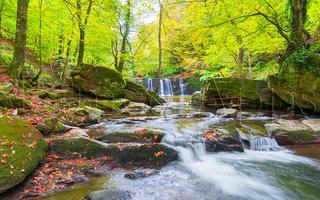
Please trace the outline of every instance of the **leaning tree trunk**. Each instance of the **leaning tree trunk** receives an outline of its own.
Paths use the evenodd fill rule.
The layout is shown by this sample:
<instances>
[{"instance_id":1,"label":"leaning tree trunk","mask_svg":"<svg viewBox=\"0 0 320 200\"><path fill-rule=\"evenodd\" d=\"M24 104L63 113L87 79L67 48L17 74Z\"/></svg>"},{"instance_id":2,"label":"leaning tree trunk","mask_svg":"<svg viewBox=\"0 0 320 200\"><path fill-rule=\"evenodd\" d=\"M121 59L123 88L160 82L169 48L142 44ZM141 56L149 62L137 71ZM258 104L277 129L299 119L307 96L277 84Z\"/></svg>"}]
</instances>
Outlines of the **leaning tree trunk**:
<instances>
[{"instance_id":1,"label":"leaning tree trunk","mask_svg":"<svg viewBox=\"0 0 320 200\"><path fill-rule=\"evenodd\" d=\"M11 75L17 78L19 74L18 73L19 69L23 67L25 62L25 56L26 52L25 51L26 47L27 33L27 16L28 6L29 0L18 0L17 7L16 33L15 40L14 54L11 68L10 69Z\"/></svg>"}]
</instances>

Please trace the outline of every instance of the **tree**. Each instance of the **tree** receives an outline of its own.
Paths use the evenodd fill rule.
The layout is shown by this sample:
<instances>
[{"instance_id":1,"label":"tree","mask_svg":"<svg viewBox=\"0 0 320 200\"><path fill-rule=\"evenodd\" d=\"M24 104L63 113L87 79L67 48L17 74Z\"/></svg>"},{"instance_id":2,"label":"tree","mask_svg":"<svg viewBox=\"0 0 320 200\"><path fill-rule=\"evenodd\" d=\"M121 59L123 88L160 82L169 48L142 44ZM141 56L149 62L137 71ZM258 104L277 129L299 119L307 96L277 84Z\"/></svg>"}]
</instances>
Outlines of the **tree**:
<instances>
[{"instance_id":1,"label":"tree","mask_svg":"<svg viewBox=\"0 0 320 200\"><path fill-rule=\"evenodd\" d=\"M163 6L161 0L158 1L159 5L159 16L158 33L158 39L159 53L158 70L157 75L159 80L161 78L162 62L162 40L161 42L162 38L162 28L163 12Z\"/></svg>"},{"instance_id":2,"label":"tree","mask_svg":"<svg viewBox=\"0 0 320 200\"><path fill-rule=\"evenodd\" d=\"M12 63L10 71L12 76L18 78L19 74L19 69L24 67L26 50L27 32L27 14L28 10L29 0L18 0L17 5L17 9L16 30L15 43L14 50L14 54Z\"/></svg>"},{"instance_id":3,"label":"tree","mask_svg":"<svg viewBox=\"0 0 320 200\"><path fill-rule=\"evenodd\" d=\"M3 9L5 1L6 0L2 0L4 1L1 1L0 6L0 37L2 37L2 17ZM0 50L1 48L1 39L0 41ZM1 52L0 54L0 62L1 60Z\"/></svg>"}]
</instances>

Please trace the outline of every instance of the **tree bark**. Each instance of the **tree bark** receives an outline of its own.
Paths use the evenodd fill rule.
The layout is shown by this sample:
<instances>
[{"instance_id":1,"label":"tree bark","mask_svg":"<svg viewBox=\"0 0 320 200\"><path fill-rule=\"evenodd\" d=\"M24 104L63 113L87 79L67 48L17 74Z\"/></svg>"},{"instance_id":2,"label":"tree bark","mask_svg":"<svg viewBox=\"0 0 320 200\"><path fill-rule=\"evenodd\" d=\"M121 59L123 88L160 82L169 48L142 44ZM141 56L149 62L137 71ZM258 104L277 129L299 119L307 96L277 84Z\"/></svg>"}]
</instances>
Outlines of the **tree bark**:
<instances>
[{"instance_id":1,"label":"tree bark","mask_svg":"<svg viewBox=\"0 0 320 200\"><path fill-rule=\"evenodd\" d=\"M160 80L160 79L162 75L161 71L162 69L162 27L163 11L163 6L161 0L159 0L160 11L159 12L159 16L158 33L158 40L159 52L158 69L157 76L159 80Z\"/></svg>"},{"instance_id":2,"label":"tree bark","mask_svg":"<svg viewBox=\"0 0 320 200\"><path fill-rule=\"evenodd\" d=\"M307 46L306 45L306 40L307 36L305 32L305 25L307 13L307 4L308 0L290 0L292 16L291 29L292 29L291 40L295 43L295 47L298 48Z\"/></svg>"},{"instance_id":3,"label":"tree bark","mask_svg":"<svg viewBox=\"0 0 320 200\"><path fill-rule=\"evenodd\" d=\"M127 46L128 38L130 30L131 18L131 0L127 0L126 8L125 25L125 31L123 34L122 42L121 47L120 54L119 63L117 67L117 72L118 70L121 74L124 68L125 60L127 52Z\"/></svg>"},{"instance_id":4,"label":"tree bark","mask_svg":"<svg viewBox=\"0 0 320 200\"><path fill-rule=\"evenodd\" d=\"M12 64L10 70L12 76L16 78L18 78L19 74L18 73L19 69L23 67L25 62L25 54L27 35L27 14L29 2L29 0L18 0L17 5L17 9L16 30L15 41L14 54Z\"/></svg>"},{"instance_id":5,"label":"tree bark","mask_svg":"<svg viewBox=\"0 0 320 200\"><path fill-rule=\"evenodd\" d=\"M4 1L6 1L4 0L2 2L1 0L0 7L0 37L2 37L2 14L4 5ZM1 47L2 43L1 45L1 39L0 42L0 51L1 51ZM0 62L1 60L1 52L0 53Z\"/></svg>"}]
</instances>

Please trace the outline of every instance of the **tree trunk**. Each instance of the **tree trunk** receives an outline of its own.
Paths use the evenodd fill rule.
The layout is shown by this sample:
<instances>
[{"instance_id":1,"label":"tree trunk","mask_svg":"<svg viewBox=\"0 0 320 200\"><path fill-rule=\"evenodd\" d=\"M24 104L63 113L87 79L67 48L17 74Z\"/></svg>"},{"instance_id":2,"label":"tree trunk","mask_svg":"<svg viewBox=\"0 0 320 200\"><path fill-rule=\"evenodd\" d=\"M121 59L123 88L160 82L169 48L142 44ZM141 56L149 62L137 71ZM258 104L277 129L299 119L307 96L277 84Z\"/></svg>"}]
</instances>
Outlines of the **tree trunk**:
<instances>
[{"instance_id":1,"label":"tree trunk","mask_svg":"<svg viewBox=\"0 0 320 200\"><path fill-rule=\"evenodd\" d=\"M25 54L27 35L27 16L28 6L29 0L18 0L17 7L16 31L15 41L14 54L12 64L10 71L12 76L18 78L19 74L18 75L19 68L23 68L25 61Z\"/></svg>"},{"instance_id":2,"label":"tree trunk","mask_svg":"<svg viewBox=\"0 0 320 200\"><path fill-rule=\"evenodd\" d=\"M238 67L236 77L240 78L242 73L242 69L244 60L244 49L242 46L240 49L239 47L238 56L237 63Z\"/></svg>"},{"instance_id":3,"label":"tree trunk","mask_svg":"<svg viewBox=\"0 0 320 200\"><path fill-rule=\"evenodd\" d=\"M84 54L85 42L84 44L85 40L85 30L81 28L80 29L80 33L79 48L78 57L77 66L81 66L79 65L83 64Z\"/></svg>"},{"instance_id":4,"label":"tree trunk","mask_svg":"<svg viewBox=\"0 0 320 200\"><path fill-rule=\"evenodd\" d=\"M162 26L163 10L163 6L161 0L159 0L160 11L159 12L159 16L158 33L158 39L159 53L158 70L157 75L160 82L160 79L162 75L161 71L162 69L162 40L161 42L162 38Z\"/></svg>"},{"instance_id":5,"label":"tree trunk","mask_svg":"<svg viewBox=\"0 0 320 200\"><path fill-rule=\"evenodd\" d=\"M121 46L120 55L119 63L117 69L121 74L124 68L125 60L127 52L127 43L130 30L131 18L131 0L127 0L126 10L125 25L125 31L123 34L122 42Z\"/></svg>"},{"instance_id":6,"label":"tree trunk","mask_svg":"<svg viewBox=\"0 0 320 200\"><path fill-rule=\"evenodd\" d=\"M291 28L292 29L291 40L295 43L295 47L298 48L307 46L306 45L306 41L305 26L307 11L307 4L308 0L290 0L291 6L292 17Z\"/></svg>"},{"instance_id":7,"label":"tree trunk","mask_svg":"<svg viewBox=\"0 0 320 200\"><path fill-rule=\"evenodd\" d=\"M62 78L61 78L63 82L64 85L65 82L66 72L68 67L70 54L71 48L71 42L73 41L69 40L67 44L66 56L65 59L64 68L62 74Z\"/></svg>"}]
</instances>

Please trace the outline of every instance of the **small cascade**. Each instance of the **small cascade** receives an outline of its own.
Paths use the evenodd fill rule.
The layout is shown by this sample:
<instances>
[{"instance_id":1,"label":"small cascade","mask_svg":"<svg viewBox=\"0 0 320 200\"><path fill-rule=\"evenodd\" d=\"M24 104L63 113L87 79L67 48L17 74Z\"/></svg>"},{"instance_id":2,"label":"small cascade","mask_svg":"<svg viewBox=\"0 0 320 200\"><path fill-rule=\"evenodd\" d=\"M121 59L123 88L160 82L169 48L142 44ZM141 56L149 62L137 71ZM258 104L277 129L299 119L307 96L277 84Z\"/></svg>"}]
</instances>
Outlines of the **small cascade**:
<instances>
[{"instance_id":1,"label":"small cascade","mask_svg":"<svg viewBox=\"0 0 320 200\"><path fill-rule=\"evenodd\" d=\"M185 86L184 82L182 78L179 78L179 86L180 90L179 88L180 92L180 95L183 96L185 95L184 89L185 91Z\"/></svg>"},{"instance_id":2,"label":"small cascade","mask_svg":"<svg viewBox=\"0 0 320 200\"><path fill-rule=\"evenodd\" d=\"M164 84L164 80L162 79L160 79L160 88L159 95L161 96L165 96L165 91Z\"/></svg>"},{"instance_id":3,"label":"small cascade","mask_svg":"<svg viewBox=\"0 0 320 200\"><path fill-rule=\"evenodd\" d=\"M163 79L165 86L164 84L165 89L164 94L167 96L173 96L174 92L173 94L173 89L171 80L167 78L166 78L164 79Z\"/></svg>"},{"instance_id":4,"label":"small cascade","mask_svg":"<svg viewBox=\"0 0 320 200\"><path fill-rule=\"evenodd\" d=\"M276 140L274 138L268 137L259 137L249 140L250 142L250 148L251 150L260 151L271 151L280 150L281 148L278 144Z\"/></svg>"},{"instance_id":5,"label":"small cascade","mask_svg":"<svg viewBox=\"0 0 320 200\"><path fill-rule=\"evenodd\" d=\"M147 88L150 90L154 91L153 83L153 79L152 78L148 78L147 81Z\"/></svg>"}]
</instances>

